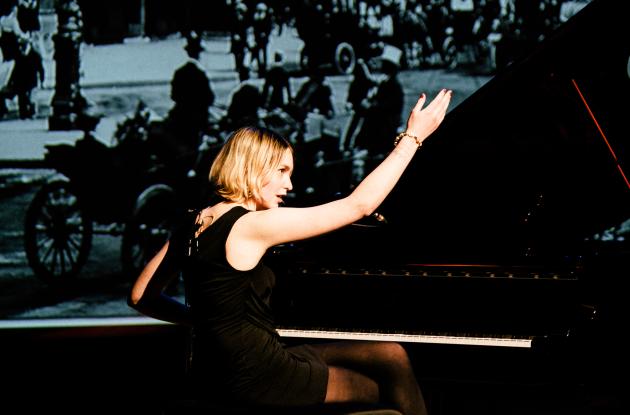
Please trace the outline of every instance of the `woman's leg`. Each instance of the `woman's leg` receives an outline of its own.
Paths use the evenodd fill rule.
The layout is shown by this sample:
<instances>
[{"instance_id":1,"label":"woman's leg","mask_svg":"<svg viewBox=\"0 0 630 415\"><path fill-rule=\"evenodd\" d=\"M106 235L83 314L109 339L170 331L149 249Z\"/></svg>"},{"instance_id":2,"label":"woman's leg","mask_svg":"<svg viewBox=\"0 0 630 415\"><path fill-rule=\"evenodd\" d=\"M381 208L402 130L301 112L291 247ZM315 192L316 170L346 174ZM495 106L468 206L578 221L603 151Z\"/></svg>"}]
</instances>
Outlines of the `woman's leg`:
<instances>
[{"instance_id":1,"label":"woman's leg","mask_svg":"<svg viewBox=\"0 0 630 415\"><path fill-rule=\"evenodd\" d=\"M379 385L371 378L357 371L338 366L329 366L329 373L326 397L326 402L354 402L375 403L379 402Z\"/></svg>"},{"instance_id":2,"label":"woman's leg","mask_svg":"<svg viewBox=\"0 0 630 415\"><path fill-rule=\"evenodd\" d=\"M312 345L329 366L329 378L326 401L331 402L355 401L368 402L375 402L379 400L393 405L405 415L427 415L425 403L406 351L400 344L393 342L335 342L337 343L318 344Z\"/></svg>"}]
</instances>

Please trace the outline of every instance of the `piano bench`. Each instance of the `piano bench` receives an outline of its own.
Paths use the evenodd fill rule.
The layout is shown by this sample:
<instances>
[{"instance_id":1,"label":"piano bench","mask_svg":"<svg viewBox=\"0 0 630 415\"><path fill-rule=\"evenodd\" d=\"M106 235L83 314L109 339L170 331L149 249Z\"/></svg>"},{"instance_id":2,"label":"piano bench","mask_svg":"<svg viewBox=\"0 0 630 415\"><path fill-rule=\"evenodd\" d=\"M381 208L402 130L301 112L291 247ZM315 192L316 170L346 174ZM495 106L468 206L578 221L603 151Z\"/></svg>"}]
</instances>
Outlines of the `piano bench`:
<instances>
[{"instance_id":1,"label":"piano bench","mask_svg":"<svg viewBox=\"0 0 630 415\"><path fill-rule=\"evenodd\" d=\"M175 401L168 401L160 415L272 415L404 415L397 410L378 404L356 403L334 403L317 405L302 407L261 407L229 406L202 400L177 400Z\"/></svg>"}]
</instances>

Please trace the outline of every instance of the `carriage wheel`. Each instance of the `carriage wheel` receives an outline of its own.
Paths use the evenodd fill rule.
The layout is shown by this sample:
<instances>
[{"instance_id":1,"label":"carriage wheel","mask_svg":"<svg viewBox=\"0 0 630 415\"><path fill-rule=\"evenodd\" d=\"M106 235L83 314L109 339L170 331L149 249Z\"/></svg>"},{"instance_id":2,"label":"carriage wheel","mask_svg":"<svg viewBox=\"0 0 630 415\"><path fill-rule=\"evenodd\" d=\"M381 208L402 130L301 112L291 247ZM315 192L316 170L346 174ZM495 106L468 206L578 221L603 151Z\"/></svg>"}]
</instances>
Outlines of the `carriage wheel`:
<instances>
[{"instance_id":1,"label":"carriage wheel","mask_svg":"<svg viewBox=\"0 0 630 415\"><path fill-rule=\"evenodd\" d=\"M176 198L173 190L167 186L158 185L145 191L139 198L140 202L136 208L130 220L126 223L123 233L121 251L121 261L125 278L129 280L135 279L144 266L159 250L170 237L174 216Z\"/></svg>"},{"instance_id":2,"label":"carriage wheel","mask_svg":"<svg viewBox=\"0 0 630 415\"><path fill-rule=\"evenodd\" d=\"M335 53L335 66L339 73L344 74L351 74L355 67L356 61L356 57L354 49L349 43L345 42L341 42L336 48Z\"/></svg>"},{"instance_id":3,"label":"carriage wheel","mask_svg":"<svg viewBox=\"0 0 630 415\"><path fill-rule=\"evenodd\" d=\"M50 284L56 284L64 282L76 277L87 260L91 248L93 231L92 223L85 212L81 210L79 200L72 190L67 181L56 181L44 185L36 194L26 212L24 235L24 246L29 265L33 269L35 276Z\"/></svg>"}]
</instances>

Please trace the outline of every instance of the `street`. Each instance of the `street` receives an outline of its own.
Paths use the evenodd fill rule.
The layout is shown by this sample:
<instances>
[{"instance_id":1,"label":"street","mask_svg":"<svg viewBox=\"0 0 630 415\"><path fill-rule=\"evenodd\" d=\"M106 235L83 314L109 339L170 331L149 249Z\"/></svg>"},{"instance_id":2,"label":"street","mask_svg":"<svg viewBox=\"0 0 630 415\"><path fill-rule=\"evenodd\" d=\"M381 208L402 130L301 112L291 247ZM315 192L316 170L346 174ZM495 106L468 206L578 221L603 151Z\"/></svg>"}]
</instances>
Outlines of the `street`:
<instances>
[{"instance_id":1,"label":"street","mask_svg":"<svg viewBox=\"0 0 630 415\"><path fill-rule=\"evenodd\" d=\"M7 154L15 154L16 167L0 169L0 319L63 318L107 316L111 317L136 315L125 303L131 277L121 275L120 250L121 236L95 235L87 263L74 284L61 290L37 279L28 265L23 246L24 214L35 193L48 178L55 174L53 170L24 168L19 167L20 159L42 159L43 144L50 141L72 141L81 137L81 131L51 132L46 131L46 120L50 113L50 103L54 90L47 87L36 92L35 98L41 108L35 120L14 120L0 121L1 147L5 156L4 165L11 165L11 160L6 160ZM83 88L82 93L103 117L96 131L97 138L109 146L116 124L133 112L139 100L143 100L157 117L164 117L171 106L169 79L114 83L114 77L102 82L93 81ZM452 109L491 78L485 74L473 75L462 70L428 69L400 72L399 77L405 93L404 113L413 105L421 91L431 97L444 86L454 90ZM216 95L216 112L222 112L229 102L231 94L238 84L236 73L226 71L224 67L230 60L230 55L220 52L227 50L227 39L212 42L213 53L220 57L221 66L211 73L212 86ZM345 109L345 99L351 75L331 75L326 78L331 87L336 115L325 125L335 133L341 133L350 116ZM181 54L180 45L169 45L176 57L169 58L173 67ZM297 91L306 78L296 77L291 79L293 91ZM252 79L252 84L262 87L262 79ZM290 55L295 59L295 45ZM136 43L129 46L137 49ZM29 136L30 132L38 138Z\"/></svg>"},{"instance_id":2,"label":"street","mask_svg":"<svg viewBox=\"0 0 630 415\"><path fill-rule=\"evenodd\" d=\"M11 176L20 177L21 183L14 183L9 189L4 188L0 196L0 319L28 318L51 318L129 315L132 311L125 306L124 302L129 282L123 279L120 273L120 237L103 235L95 235L89 260L75 283L70 286L56 287L48 285L36 278L28 265L23 246L24 215L36 192L46 178L54 174L54 171L39 169L4 169L0 172L4 180Z\"/></svg>"}]
</instances>

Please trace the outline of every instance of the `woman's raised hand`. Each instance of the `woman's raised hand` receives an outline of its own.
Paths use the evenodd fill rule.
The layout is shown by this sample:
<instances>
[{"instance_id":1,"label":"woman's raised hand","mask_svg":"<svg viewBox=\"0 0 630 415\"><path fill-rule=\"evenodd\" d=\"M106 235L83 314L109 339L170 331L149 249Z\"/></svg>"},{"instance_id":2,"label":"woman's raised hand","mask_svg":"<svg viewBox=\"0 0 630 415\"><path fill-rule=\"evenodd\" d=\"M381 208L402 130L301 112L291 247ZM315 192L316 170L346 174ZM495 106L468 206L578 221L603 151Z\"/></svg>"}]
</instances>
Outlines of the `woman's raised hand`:
<instances>
[{"instance_id":1,"label":"woman's raised hand","mask_svg":"<svg viewBox=\"0 0 630 415\"><path fill-rule=\"evenodd\" d=\"M442 89L430 103L425 108L426 96L424 93L420 96L416 104L410 114L407 122L406 133L417 138L420 143L436 130L443 120L452 96L452 90Z\"/></svg>"}]
</instances>

